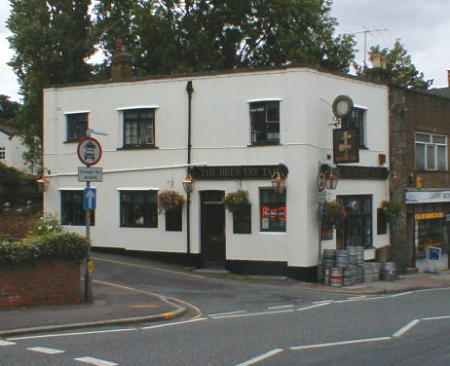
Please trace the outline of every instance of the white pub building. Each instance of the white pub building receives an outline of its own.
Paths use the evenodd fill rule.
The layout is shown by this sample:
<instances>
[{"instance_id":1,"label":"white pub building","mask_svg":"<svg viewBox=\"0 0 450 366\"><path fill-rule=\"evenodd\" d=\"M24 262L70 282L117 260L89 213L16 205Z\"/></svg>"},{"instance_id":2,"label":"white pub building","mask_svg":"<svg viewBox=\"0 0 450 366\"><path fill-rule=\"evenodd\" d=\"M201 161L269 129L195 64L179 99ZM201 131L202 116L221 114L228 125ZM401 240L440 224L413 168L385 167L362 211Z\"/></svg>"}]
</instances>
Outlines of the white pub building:
<instances>
[{"instance_id":1,"label":"white pub building","mask_svg":"<svg viewBox=\"0 0 450 366\"><path fill-rule=\"evenodd\" d=\"M389 169L388 87L309 68L292 67L283 69L244 71L218 74L162 77L139 80L65 86L46 89L44 93L44 166L48 181L44 203L46 212L57 216L67 230L84 233L85 216L82 207L83 183L78 181L77 168L81 166L76 153L78 140L90 129L106 134L95 136L103 146L103 158L97 166L104 168L103 182L93 183L97 191L97 203L91 231L92 246L144 252L191 263L199 267L220 266L239 273L281 274L304 280L314 280L321 248L343 248L349 245L365 246L365 260L374 259L376 249L390 245L389 236L379 212L383 201L389 201L388 173ZM333 150L333 131L338 126L358 131L356 150L358 162L337 164L338 181L336 189L318 193L319 172L325 167L334 167ZM339 224L321 229L319 201L338 201L342 206L351 208ZM354 101L351 113L337 125L331 106L340 94L348 96ZM226 205L232 197L241 197L246 197L237 211ZM178 199L179 205L167 210L167 198ZM348 142L345 135L342 146Z\"/></svg>"}]
</instances>

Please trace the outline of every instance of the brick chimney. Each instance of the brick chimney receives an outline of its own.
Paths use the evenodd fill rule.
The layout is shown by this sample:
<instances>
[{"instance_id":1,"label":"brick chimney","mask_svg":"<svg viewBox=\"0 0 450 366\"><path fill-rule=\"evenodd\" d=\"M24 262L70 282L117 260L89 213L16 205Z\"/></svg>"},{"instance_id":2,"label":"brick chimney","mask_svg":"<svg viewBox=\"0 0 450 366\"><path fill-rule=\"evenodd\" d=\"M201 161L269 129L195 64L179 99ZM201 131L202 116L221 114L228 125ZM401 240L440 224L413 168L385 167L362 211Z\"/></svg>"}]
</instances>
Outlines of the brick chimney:
<instances>
[{"instance_id":1,"label":"brick chimney","mask_svg":"<svg viewBox=\"0 0 450 366\"><path fill-rule=\"evenodd\" d=\"M129 58L127 54L122 40L118 39L116 42L116 47L115 52L113 56L111 70L111 76L113 81L123 81L130 80L133 75L133 71L131 66L129 62Z\"/></svg>"}]
</instances>

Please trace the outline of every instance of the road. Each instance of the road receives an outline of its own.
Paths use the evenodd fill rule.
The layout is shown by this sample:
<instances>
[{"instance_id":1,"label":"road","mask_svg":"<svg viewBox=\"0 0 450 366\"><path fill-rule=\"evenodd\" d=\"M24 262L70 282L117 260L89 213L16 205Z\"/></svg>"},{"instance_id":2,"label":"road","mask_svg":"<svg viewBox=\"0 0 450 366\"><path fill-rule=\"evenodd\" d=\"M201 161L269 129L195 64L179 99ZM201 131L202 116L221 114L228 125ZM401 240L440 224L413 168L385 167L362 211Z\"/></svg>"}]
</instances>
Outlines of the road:
<instances>
[{"instance_id":1,"label":"road","mask_svg":"<svg viewBox=\"0 0 450 366\"><path fill-rule=\"evenodd\" d=\"M145 261L108 257L106 262L99 262L97 277L105 281L118 282L142 289L161 292L166 295L176 296L198 306L202 312L193 319L181 319L168 323L154 324L18 337L0 341L0 366L34 365L80 365L112 366L117 365L172 365L176 366L199 365L223 366L282 365L450 365L450 290L419 291L393 295L360 297L336 296L308 290L290 283L276 284L245 283L218 279L206 279L196 276L188 277L162 269L152 270Z\"/></svg>"}]
</instances>

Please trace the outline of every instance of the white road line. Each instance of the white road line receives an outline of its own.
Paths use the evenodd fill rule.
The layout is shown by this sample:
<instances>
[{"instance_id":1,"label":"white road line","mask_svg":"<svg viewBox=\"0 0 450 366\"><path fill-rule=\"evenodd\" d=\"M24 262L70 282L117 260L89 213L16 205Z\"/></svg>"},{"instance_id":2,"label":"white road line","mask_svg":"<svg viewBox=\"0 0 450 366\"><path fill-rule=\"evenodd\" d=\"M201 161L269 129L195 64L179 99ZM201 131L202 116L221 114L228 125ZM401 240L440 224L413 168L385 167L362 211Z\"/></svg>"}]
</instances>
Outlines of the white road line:
<instances>
[{"instance_id":1,"label":"white road line","mask_svg":"<svg viewBox=\"0 0 450 366\"><path fill-rule=\"evenodd\" d=\"M409 292L404 292L396 294L386 296L389 298L394 298L403 296L408 295L410 295L414 293L413 291L407 291Z\"/></svg>"},{"instance_id":2,"label":"white road line","mask_svg":"<svg viewBox=\"0 0 450 366\"><path fill-rule=\"evenodd\" d=\"M450 287L442 287L440 288L435 288L425 289L415 290L416 293L435 292L433 291L450 291Z\"/></svg>"},{"instance_id":3,"label":"white road line","mask_svg":"<svg viewBox=\"0 0 450 366\"><path fill-rule=\"evenodd\" d=\"M73 360L80 362L90 364L96 366L117 366L118 364L116 363L103 360L91 357L82 357L80 358L76 358Z\"/></svg>"},{"instance_id":4,"label":"white road line","mask_svg":"<svg viewBox=\"0 0 450 366\"><path fill-rule=\"evenodd\" d=\"M331 303L335 301L333 300L322 300L320 301L313 301L312 304L316 304Z\"/></svg>"},{"instance_id":5,"label":"white road line","mask_svg":"<svg viewBox=\"0 0 450 366\"><path fill-rule=\"evenodd\" d=\"M321 307L326 306L330 304L332 304L332 302L329 302L325 303L321 303L305 307L296 309L296 311L301 312L299 311L304 311L312 309Z\"/></svg>"},{"instance_id":6,"label":"white road line","mask_svg":"<svg viewBox=\"0 0 450 366\"><path fill-rule=\"evenodd\" d=\"M292 308L296 305L279 305L277 306L273 306L267 308L270 310L274 310L283 309Z\"/></svg>"},{"instance_id":7,"label":"white road line","mask_svg":"<svg viewBox=\"0 0 450 366\"><path fill-rule=\"evenodd\" d=\"M253 358L245 362L241 363L235 366L249 366L257 363L261 361L269 358L272 357L281 352L283 352L283 349L275 349L273 350Z\"/></svg>"},{"instance_id":8,"label":"white road line","mask_svg":"<svg viewBox=\"0 0 450 366\"><path fill-rule=\"evenodd\" d=\"M442 320L450 319L450 315L446 316L442 316L430 317L419 319L425 321Z\"/></svg>"},{"instance_id":9,"label":"white road line","mask_svg":"<svg viewBox=\"0 0 450 366\"><path fill-rule=\"evenodd\" d=\"M378 338L371 338L354 340L328 343L310 345L300 346L290 347L290 350L302 350L313 349L329 347L345 345L363 343L377 342L390 340L393 338L389 337L380 337Z\"/></svg>"},{"instance_id":10,"label":"white road line","mask_svg":"<svg viewBox=\"0 0 450 366\"><path fill-rule=\"evenodd\" d=\"M37 352L52 355L57 354L61 354L65 352L62 350L55 349L44 347L31 347L26 349L30 351Z\"/></svg>"},{"instance_id":11,"label":"white road line","mask_svg":"<svg viewBox=\"0 0 450 366\"><path fill-rule=\"evenodd\" d=\"M251 313L239 314L223 316L219 316L210 318L214 320L223 319L237 318L244 317L250 317L266 315L273 315L285 313L291 313L295 311L294 309L285 309L287 310L268 311Z\"/></svg>"},{"instance_id":12,"label":"white road line","mask_svg":"<svg viewBox=\"0 0 450 366\"><path fill-rule=\"evenodd\" d=\"M209 317L221 316L226 315L230 315L246 313L248 312L245 310L238 310L236 311L228 312L218 313L208 314Z\"/></svg>"},{"instance_id":13,"label":"white road line","mask_svg":"<svg viewBox=\"0 0 450 366\"><path fill-rule=\"evenodd\" d=\"M419 319L415 319L403 327L393 334L393 337L400 337L402 336L411 329L418 324L420 320Z\"/></svg>"},{"instance_id":14,"label":"white road line","mask_svg":"<svg viewBox=\"0 0 450 366\"><path fill-rule=\"evenodd\" d=\"M366 295L362 295L362 296L351 297L347 300L354 300L354 301L358 300L362 300L367 298L367 296Z\"/></svg>"},{"instance_id":15,"label":"white road line","mask_svg":"<svg viewBox=\"0 0 450 366\"><path fill-rule=\"evenodd\" d=\"M12 346L16 344L13 342L0 340L0 347L8 346Z\"/></svg>"},{"instance_id":16,"label":"white road line","mask_svg":"<svg viewBox=\"0 0 450 366\"><path fill-rule=\"evenodd\" d=\"M65 333L51 334L31 336L17 337L8 338L9 341L15 341L35 339L49 338L62 337L70 336L87 335L94 334L111 333L128 332L135 331L138 329L136 328L125 328L121 329L116 329L96 331Z\"/></svg>"},{"instance_id":17,"label":"white road line","mask_svg":"<svg viewBox=\"0 0 450 366\"><path fill-rule=\"evenodd\" d=\"M384 296L378 296L374 297L369 297L365 299L365 301L380 300L386 299L388 297Z\"/></svg>"},{"instance_id":18,"label":"white road line","mask_svg":"<svg viewBox=\"0 0 450 366\"><path fill-rule=\"evenodd\" d=\"M207 320L207 318L198 318L196 319L184 321L174 322L166 324L162 324L158 325L150 326L139 328L141 330L146 330L160 328L168 327L185 324L197 322Z\"/></svg>"}]
</instances>

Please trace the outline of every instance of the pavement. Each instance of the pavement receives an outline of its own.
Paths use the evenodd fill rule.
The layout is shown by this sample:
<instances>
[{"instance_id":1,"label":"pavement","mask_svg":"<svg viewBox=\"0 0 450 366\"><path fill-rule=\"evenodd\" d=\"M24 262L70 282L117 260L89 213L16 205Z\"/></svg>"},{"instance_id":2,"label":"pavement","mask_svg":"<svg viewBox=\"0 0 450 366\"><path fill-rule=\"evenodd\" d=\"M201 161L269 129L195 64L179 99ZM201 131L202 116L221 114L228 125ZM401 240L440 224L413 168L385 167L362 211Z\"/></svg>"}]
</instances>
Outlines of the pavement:
<instances>
[{"instance_id":1,"label":"pavement","mask_svg":"<svg viewBox=\"0 0 450 366\"><path fill-rule=\"evenodd\" d=\"M173 319L186 313L188 308L172 299L167 299L157 294L147 291L140 290L114 283L98 280L93 282L94 301L90 304L54 306L22 307L17 309L0 310L0 337L49 331L59 331L83 328L136 323L145 323Z\"/></svg>"}]
</instances>

